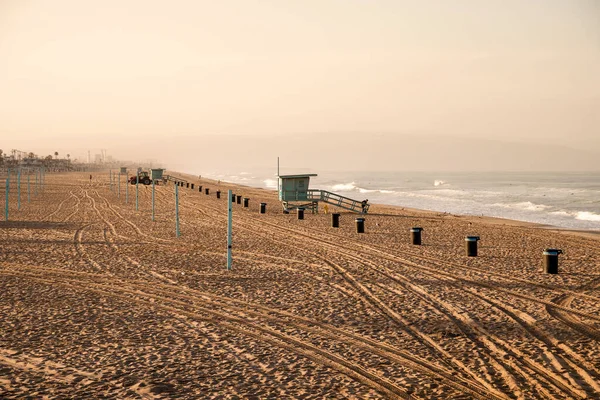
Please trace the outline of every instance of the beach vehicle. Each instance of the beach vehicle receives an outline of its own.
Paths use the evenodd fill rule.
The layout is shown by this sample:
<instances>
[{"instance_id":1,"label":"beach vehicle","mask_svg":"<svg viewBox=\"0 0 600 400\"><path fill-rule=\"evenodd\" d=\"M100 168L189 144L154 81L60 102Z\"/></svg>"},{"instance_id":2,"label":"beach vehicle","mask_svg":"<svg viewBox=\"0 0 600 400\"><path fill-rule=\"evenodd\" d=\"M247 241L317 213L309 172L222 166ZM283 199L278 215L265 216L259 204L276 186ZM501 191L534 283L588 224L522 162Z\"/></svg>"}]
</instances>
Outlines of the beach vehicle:
<instances>
[{"instance_id":1,"label":"beach vehicle","mask_svg":"<svg viewBox=\"0 0 600 400\"><path fill-rule=\"evenodd\" d=\"M140 184L149 185L152 183L151 179L148 172L146 171L140 171L138 174L139 182ZM133 185L137 184L136 183L136 176L133 176L129 178L129 183Z\"/></svg>"}]
</instances>

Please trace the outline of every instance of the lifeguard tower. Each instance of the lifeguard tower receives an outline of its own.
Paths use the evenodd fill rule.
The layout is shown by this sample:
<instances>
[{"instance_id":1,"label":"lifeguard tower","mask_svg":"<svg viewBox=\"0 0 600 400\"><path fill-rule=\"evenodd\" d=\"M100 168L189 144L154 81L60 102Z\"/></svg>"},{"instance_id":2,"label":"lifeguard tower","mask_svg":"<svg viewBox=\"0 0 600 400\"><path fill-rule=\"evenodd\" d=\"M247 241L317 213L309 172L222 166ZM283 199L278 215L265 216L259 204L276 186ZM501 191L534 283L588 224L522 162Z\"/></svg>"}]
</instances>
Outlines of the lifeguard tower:
<instances>
[{"instance_id":1,"label":"lifeguard tower","mask_svg":"<svg viewBox=\"0 0 600 400\"><path fill-rule=\"evenodd\" d=\"M361 201L351 199L325 190L315 189L309 189L310 177L318 176L315 174L302 174L300 175L279 175L279 199L282 203L284 211L300 208L310 209L313 213L317 213L319 202L324 202L343 209L358 213L367 214L370 205Z\"/></svg>"},{"instance_id":2,"label":"lifeguard tower","mask_svg":"<svg viewBox=\"0 0 600 400\"><path fill-rule=\"evenodd\" d=\"M158 183L158 181L163 179L163 177L164 169L160 168L156 168L158 169L151 169L150 171L151 179L156 183Z\"/></svg>"}]
</instances>

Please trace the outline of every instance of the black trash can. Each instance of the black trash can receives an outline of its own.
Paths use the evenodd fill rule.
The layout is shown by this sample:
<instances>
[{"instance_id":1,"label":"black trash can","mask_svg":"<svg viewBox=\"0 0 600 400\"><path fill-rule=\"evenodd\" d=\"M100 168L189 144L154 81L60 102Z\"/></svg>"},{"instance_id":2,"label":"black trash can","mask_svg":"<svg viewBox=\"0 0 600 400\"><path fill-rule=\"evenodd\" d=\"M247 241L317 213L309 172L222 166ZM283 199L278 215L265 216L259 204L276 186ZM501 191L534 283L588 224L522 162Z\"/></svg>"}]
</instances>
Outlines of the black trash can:
<instances>
[{"instance_id":1,"label":"black trash can","mask_svg":"<svg viewBox=\"0 0 600 400\"><path fill-rule=\"evenodd\" d=\"M243 198L243 206L244 208L248 208L249 206L249 198Z\"/></svg>"},{"instance_id":2,"label":"black trash can","mask_svg":"<svg viewBox=\"0 0 600 400\"><path fill-rule=\"evenodd\" d=\"M236 195L236 202L237 204L241 204L242 196L240 195Z\"/></svg>"},{"instance_id":3,"label":"black trash can","mask_svg":"<svg viewBox=\"0 0 600 400\"><path fill-rule=\"evenodd\" d=\"M198 189L201 194L202 190L203 186L201 185L199 185Z\"/></svg>"},{"instance_id":4,"label":"black trash can","mask_svg":"<svg viewBox=\"0 0 600 400\"><path fill-rule=\"evenodd\" d=\"M480 237L478 236L468 236L465 238L466 254L467 256L472 257L476 257L478 254L477 243L480 239Z\"/></svg>"},{"instance_id":5,"label":"black trash can","mask_svg":"<svg viewBox=\"0 0 600 400\"><path fill-rule=\"evenodd\" d=\"M335 228L339 228L339 224L340 214L338 213L332 213L331 216L331 226Z\"/></svg>"},{"instance_id":6,"label":"black trash can","mask_svg":"<svg viewBox=\"0 0 600 400\"><path fill-rule=\"evenodd\" d=\"M548 248L543 251L544 267L544 272L551 274L558 274L558 256L564 252L559 249L552 249Z\"/></svg>"},{"instance_id":7,"label":"black trash can","mask_svg":"<svg viewBox=\"0 0 600 400\"><path fill-rule=\"evenodd\" d=\"M412 227L410 231L411 240L411 244L416 245L420 245L422 244L421 237L421 233L423 230L423 228L417 227Z\"/></svg>"},{"instance_id":8,"label":"black trash can","mask_svg":"<svg viewBox=\"0 0 600 400\"><path fill-rule=\"evenodd\" d=\"M232 193L231 198L232 203L235 203L236 199L236 195Z\"/></svg>"},{"instance_id":9,"label":"black trash can","mask_svg":"<svg viewBox=\"0 0 600 400\"><path fill-rule=\"evenodd\" d=\"M193 182L191 185L191 189L193 190L195 185Z\"/></svg>"},{"instance_id":10,"label":"black trash can","mask_svg":"<svg viewBox=\"0 0 600 400\"><path fill-rule=\"evenodd\" d=\"M264 214L266 213L266 209L267 203L260 203L260 214Z\"/></svg>"},{"instance_id":11,"label":"black trash can","mask_svg":"<svg viewBox=\"0 0 600 400\"><path fill-rule=\"evenodd\" d=\"M216 198L219 199L220 199L221 195L221 191L217 190L216 193Z\"/></svg>"},{"instance_id":12,"label":"black trash can","mask_svg":"<svg viewBox=\"0 0 600 400\"><path fill-rule=\"evenodd\" d=\"M305 209L301 207L300 207L298 208L297 209L297 219L299 220L303 220L304 218L304 213Z\"/></svg>"},{"instance_id":13,"label":"black trash can","mask_svg":"<svg viewBox=\"0 0 600 400\"><path fill-rule=\"evenodd\" d=\"M188 181L186 184L186 188L189 188L190 187L190 183Z\"/></svg>"},{"instance_id":14,"label":"black trash can","mask_svg":"<svg viewBox=\"0 0 600 400\"><path fill-rule=\"evenodd\" d=\"M205 195L209 195L209 188L205 188Z\"/></svg>"},{"instance_id":15,"label":"black trash can","mask_svg":"<svg viewBox=\"0 0 600 400\"><path fill-rule=\"evenodd\" d=\"M365 223L365 218L357 218L355 219L356 227L356 232L359 233L363 233L365 232L364 221Z\"/></svg>"}]
</instances>

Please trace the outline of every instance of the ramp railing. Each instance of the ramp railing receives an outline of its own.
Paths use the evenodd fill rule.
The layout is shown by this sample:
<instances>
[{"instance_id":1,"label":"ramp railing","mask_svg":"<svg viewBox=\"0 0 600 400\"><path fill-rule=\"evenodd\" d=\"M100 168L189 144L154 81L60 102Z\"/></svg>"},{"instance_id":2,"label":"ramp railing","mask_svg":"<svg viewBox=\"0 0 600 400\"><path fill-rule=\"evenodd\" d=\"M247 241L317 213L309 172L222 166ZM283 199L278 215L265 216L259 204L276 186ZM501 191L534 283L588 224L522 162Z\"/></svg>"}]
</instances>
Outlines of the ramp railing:
<instances>
[{"instance_id":1,"label":"ramp railing","mask_svg":"<svg viewBox=\"0 0 600 400\"><path fill-rule=\"evenodd\" d=\"M314 189L310 189L306 191L283 191L282 195L286 203L290 201L322 202L330 204L343 209L358 213L367 213L370 206L367 202L363 207L362 201L357 200L324 190Z\"/></svg>"}]
</instances>

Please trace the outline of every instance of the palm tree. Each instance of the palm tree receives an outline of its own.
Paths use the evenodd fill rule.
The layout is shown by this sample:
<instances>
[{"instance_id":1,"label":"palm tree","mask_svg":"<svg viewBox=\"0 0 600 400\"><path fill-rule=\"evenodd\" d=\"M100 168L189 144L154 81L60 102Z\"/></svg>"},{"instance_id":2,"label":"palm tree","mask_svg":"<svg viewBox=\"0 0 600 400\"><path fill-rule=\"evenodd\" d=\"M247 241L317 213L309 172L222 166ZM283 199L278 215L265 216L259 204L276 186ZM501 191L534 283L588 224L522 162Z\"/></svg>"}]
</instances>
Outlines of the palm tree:
<instances>
[{"instance_id":1,"label":"palm tree","mask_svg":"<svg viewBox=\"0 0 600 400\"><path fill-rule=\"evenodd\" d=\"M54 153L56 160L58 158L58 154L60 153L56 152Z\"/></svg>"}]
</instances>

